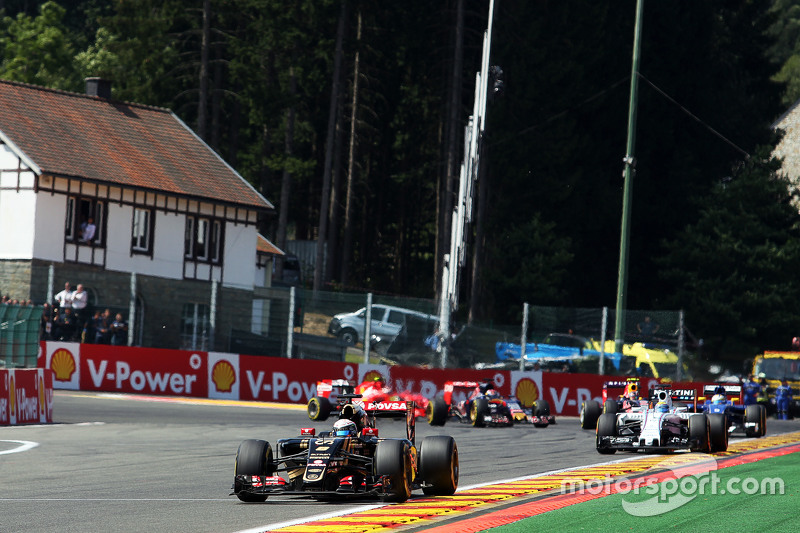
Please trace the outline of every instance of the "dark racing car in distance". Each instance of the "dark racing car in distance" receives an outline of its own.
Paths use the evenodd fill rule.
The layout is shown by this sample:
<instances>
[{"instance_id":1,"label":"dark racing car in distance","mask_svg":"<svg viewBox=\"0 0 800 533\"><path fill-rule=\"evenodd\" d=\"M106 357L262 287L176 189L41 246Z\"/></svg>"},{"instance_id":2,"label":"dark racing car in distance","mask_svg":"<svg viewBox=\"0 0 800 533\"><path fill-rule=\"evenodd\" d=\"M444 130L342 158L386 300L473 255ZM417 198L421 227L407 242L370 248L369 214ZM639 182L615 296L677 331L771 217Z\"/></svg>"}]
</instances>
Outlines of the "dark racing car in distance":
<instances>
[{"instance_id":1,"label":"dark racing car in distance","mask_svg":"<svg viewBox=\"0 0 800 533\"><path fill-rule=\"evenodd\" d=\"M647 403L647 399L641 396L639 378L628 378L624 380L618 380L608 381L603 384L602 397L602 404L594 400L588 400L582 403L580 411L580 423L582 429L596 429L598 420L601 414L608 413L626 412L639 409Z\"/></svg>"},{"instance_id":2,"label":"dark racing car in distance","mask_svg":"<svg viewBox=\"0 0 800 533\"><path fill-rule=\"evenodd\" d=\"M706 413L722 413L726 418L729 435L743 434L748 437L763 437L766 433L766 420L767 410L765 406L759 404L743 405L742 400L742 385L723 385L704 385L704 396L700 409Z\"/></svg>"},{"instance_id":3,"label":"dark racing car in distance","mask_svg":"<svg viewBox=\"0 0 800 533\"><path fill-rule=\"evenodd\" d=\"M596 450L602 454L612 454L619 450L667 453L679 450L706 452L727 451L728 435L725 415L720 413L698 413L696 391L692 389L673 390L666 386L660 385L651 390L648 406L637 411L613 413L603 413L598 419L596 433Z\"/></svg>"},{"instance_id":4,"label":"dark racing car in distance","mask_svg":"<svg viewBox=\"0 0 800 533\"><path fill-rule=\"evenodd\" d=\"M539 427L544 427L556 421L550 413L549 404L544 400L537 400L530 410L524 409L516 398L504 398L494 389L491 381L478 382L472 381L451 381L445 383L443 394L429 401L426 414L429 424L435 426L443 426L449 418L478 427L491 426L511 426L516 422L529 422ZM464 398L459 401L458 396Z\"/></svg>"},{"instance_id":5,"label":"dark racing car in distance","mask_svg":"<svg viewBox=\"0 0 800 533\"><path fill-rule=\"evenodd\" d=\"M378 498L388 501L402 502L409 498L413 490L422 490L425 495L453 495L457 489L459 476L458 448L453 437L440 435L425 437L418 449L415 442L415 420L413 402L393 402L361 403L358 394L339 394L339 417L332 430L316 433L315 428L301 428L299 436L277 440L274 449L268 441L251 439L241 443L237 452L232 495L247 503L263 502L272 495L310 498L320 500ZM406 419L406 438L381 438L375 423L379 417L398 417Z\"/></svg>"}]
</instances>

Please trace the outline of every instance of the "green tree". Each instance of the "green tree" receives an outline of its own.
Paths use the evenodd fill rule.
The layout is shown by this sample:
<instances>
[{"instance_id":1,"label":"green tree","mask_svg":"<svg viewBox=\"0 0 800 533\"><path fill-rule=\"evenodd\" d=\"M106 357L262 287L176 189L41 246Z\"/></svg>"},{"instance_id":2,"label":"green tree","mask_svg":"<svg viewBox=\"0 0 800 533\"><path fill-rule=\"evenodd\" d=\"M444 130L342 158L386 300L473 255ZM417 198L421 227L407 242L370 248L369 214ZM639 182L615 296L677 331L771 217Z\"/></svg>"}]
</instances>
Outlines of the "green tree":
<instances>
[{"instance_id":1,"label":"green tree","mask_svg":"<svg viewBox=\"0 0 800 533\"><path fill-rule=\"evenodd\" d=\"M46 2L40 6L39 15L34 17L19 13L16 18L4 17L0 23L0 54L3 59L0 63L0 78L67 90L81 90L82 80L78 79L74 58L73 37L63 23L66 10L54 2Z\"/></svg>"},{"instance_id":2,"label":"green tree","mask_svg":"<svg viewBox=\"0 0 800 533\"><path fill-rule=\"evenodd\" d=\"M686 317L693 330L706 340L707 353L714 359L742 359L764 349L779 349L787 344L787 332L797 332L800 326L797 304L800 294L800 280L797 275L797 266L800 262L800 216L791 203L792 193L789 182L779 174L780 160L770 159L771 147L764 146L730 176L719 181L707 196L696 200L699 212L698 221L684 227L676 237L663 243L665 253L658 261L663 282L672 289L666 304L686 310Z\"/></svg>"}]
</instances>

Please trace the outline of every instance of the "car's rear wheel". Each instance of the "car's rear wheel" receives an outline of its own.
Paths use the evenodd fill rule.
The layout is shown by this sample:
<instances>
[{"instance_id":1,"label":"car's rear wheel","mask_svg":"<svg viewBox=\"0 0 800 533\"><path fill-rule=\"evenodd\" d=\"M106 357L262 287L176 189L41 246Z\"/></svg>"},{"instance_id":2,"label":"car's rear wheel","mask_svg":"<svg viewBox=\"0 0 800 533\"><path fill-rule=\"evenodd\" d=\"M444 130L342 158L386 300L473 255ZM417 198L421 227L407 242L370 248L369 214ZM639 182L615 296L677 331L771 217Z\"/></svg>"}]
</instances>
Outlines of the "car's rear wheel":
<instances>
[{"instance_id":1,"label":"car's rear wheel","mask_svg":"<svg viewBox=\"0 0 800 533\"><path fill-rule=\"evenodd\" d=\"M442 397L437 397L429 402L426 408L426 417L430 426L443 426L446 422L449 408Z\"/></svg>"},{"instance_id":2,"label":"car's rear wheel","mask_svg":"<svg viewBox=\"0 0 800 533\"><path fill-rule=\"evenodd\" d=\"M767 408L763 405L758 404L759 409L760 407L761 417L760 436L765 436L766 434L766 426L767 412Z\"/></svg>"},{"instance_id":3,"label":"car's rear wheel","mask_svg":"<svg viewBox=\"0 0 800 533\"><path fill-rule=\"evenodd\" d=\"M690 441L695 445L691 447L691 451L696 451L708 453L710 450L709 421L705 414L696 414L688 418L688 423L689 435Z\"/></svg>"},{"instance_id":4,"label":"car's rear wheel","mask_svg":"<svg viewBox=\"0 0 800 533\"><path fill-rule=\"evenodd\" d=\"M756 424L756 427L746 427L745 433L747 437L758 437L762 436L762 415L761 406L754 404L746 405L744 417L747 424Z\"/></svg>"},{"instance_id":5,"label":"car's rear wheel","mask_svg":"<svg viewBox=\"0 0 800 533\"><path fill-rule=\"evenodd\" d=\"M237 451L235 462L235 476L246 475L251 476L268 476L274 474L274 468L272 448L268 442L261 440L250 439L242 442ZM257 503L266 501L267 496L263 494L255 494L244 491L240 481L235 477L234 487L234 491L240 500L247 503Z\"/></svg>"},{"instance_id":6,"label":"car's rear wheel","mask_svg":"<svg viewBox=\"0 0 800 533\"><path fill-rule=\"evenodd\" d=\"M328 398L316 396L309 400L307 407L308 417L314 421L324 421L329 417L331 410L331 404Z\"/></svg>"},{"instance_id":7,"label":"car's rear wheel","mask_svg":"<svg viewBox=\"0 0 800 533\"><path fill-rule=\"evenodd\" d=\"M390 486L387 492L383 497L384 501L402 502L410 498L411 490L412 469L410 451L406 442L399 440L386 440L378 443L375 451L374 466L374 472L376 476L385 476L389 478Z\"/></svg>"},{"instance_id":8,"label":"car's rear wheel","mask_svg":"<svg viewBox=\"0 0 800 533\"><path fill-rule=\"evenodd\" d=\"M596 429L598 420L602 413L602 409L598 401L594 400L588 400L582 403L580 414L580 423L582 429Z\"/></svg>"},{"instance_id":9,"label":"car's rear wheel","mask_svg":"<svg viewBox=\"0 0 800 533\"><path fill-rule=\"evenodd\" d=\"M550 406L546 399L539 399L534 402L533 411L533 415L541 417L546 417L550 415Z\"/></svg>"},{"instance_id":10,"label":"car's rear wheel","mask_svg":"<svg viewBox=\"0 0 800 533\"><path fill-rule=\"evenodd\" d=\"M710 448L710 452L723 452L727 450L728 444L728 431L727 416L722 413L711 413L707 415L709 426Z\"/></svg>"},{"instance_id":11,"label":"car's rear wheel","mask_svg":"<svg viewBox=\"0 0 800 533\"><path fill-rule=\"evenodd\" d=\"M459 462L457 445L452 436L428 436L423 439L419 454L419 463L420 476L427 486L423 487L423 492L427 495L436 495L441 496L454 494L457 488L459 479Z\"/></svg>"},{"instance_id":12,"label":"car's rear wheel","mask_svg":"<svg viewBox=\"0 0 800 533\"><path fill-rule=\"evenodd\" d=\"M477 398L472 403L470 413L470 417L473 427L484 427L485 425L484 416L489 413L489 409L488 400L485 398Z\"/></svg>"},{"instance_id":13,"label":"car's rear wheel","mask_svg":"<svg viewBox=\"0 0 800 533\"><path fill-rule=\"evenodd\" d=\"M596 446L598 453L605 454L615 454L617 449L601 446L600 439L602 437L609 437L617 435L616 414L608 413L602 413L597 420L596 435Z\"/></svg>"}]
</instances>

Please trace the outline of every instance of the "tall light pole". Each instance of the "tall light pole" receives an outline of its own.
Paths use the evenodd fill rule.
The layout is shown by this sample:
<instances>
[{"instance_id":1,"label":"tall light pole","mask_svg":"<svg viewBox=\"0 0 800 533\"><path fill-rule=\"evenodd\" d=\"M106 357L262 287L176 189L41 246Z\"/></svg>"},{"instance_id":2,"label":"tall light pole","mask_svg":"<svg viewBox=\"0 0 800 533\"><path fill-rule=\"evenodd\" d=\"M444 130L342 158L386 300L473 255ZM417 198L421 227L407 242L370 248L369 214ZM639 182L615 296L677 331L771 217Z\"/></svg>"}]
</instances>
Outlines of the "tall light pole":
<instances>
[{"instance_id":1,"label":"tall light pole","mask_svg":"<svg viewBox=\"0 0 800 533\"><path fill-rule=\"evenodd\" d=\"M624 314L627 302L627 275L630 217L633 177L635 173L635 164L634 153L636 122L636 115L638 96L638 77L643 4L643 0L637 0L636 17L631 78L631 84L629 104L629 112L626 155L624 159L624 188L623 197L619 268L615 324L615 352L621 352L624 341L625 319Z\"/></svg>"},{"instance_id":2,"label":"tall light pole","mask_svg":"<svg viewBox=\"0 0 800 533\"><path fill-rule=\"evenodd\" d=\"M478 177L479 163L485 123L488 83L490 72L490 57L494 7L494 0L490 0L487 29L484 34L481 67L481 71L476 76L475 95L473 113L465 129L465 150L464 159L460 170L459 195L453 207L450 243L450 253L444 256L442 271L442 288L439 313L439 332L441 352L440 364L443 369L446 365L448 342L450 338L450 320L452 311L456 310L458 305L458 281L460 270L466 259L466 230L473 217L473 186Z\"/></svg>"}]
</instances>

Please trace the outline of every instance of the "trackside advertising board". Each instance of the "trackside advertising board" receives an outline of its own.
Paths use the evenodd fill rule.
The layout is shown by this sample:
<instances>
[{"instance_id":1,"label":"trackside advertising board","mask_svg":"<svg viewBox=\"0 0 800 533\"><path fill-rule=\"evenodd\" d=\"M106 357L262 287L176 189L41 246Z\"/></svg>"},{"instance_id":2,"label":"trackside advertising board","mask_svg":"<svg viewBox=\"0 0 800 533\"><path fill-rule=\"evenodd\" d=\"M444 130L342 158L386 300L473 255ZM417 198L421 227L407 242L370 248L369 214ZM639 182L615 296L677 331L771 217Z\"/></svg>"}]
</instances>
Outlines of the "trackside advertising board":
<instances>
[{"instance_id":1,"label":"trackside advertising board","mask_svg":"<svg viewBox=\"0 0 800 533\"><path fill-rule=\"evenodd\" d=\"M48 423L53 421L53 372L43 368L35 369L0 369L0 426Z\"/></svg>"},{"instance_id":2,"label":"trackside advertising board","mask_svg":"<svg viewBox=\"0 0 800 533\"><path fill-rule=\"evenodd\" d=\"M516 396L523 405L530 405L538 399L547 399L554 414L577 416L582 402L588 399L600 400L604 382L615 377L584 374L458 369L434 369L335 362L319 360L293 359L227 353L143 348L56 342L42 342L38 366L53 371L54 388L58 389L198 397L204 398L305 404L315 394L317 382L324 379L346 379L358 382L380 375L393 390L415 392L431 399L441 393L446 381L475 381L492 380L496 389L504 396Z\"/></svg>"}]
</instances>

